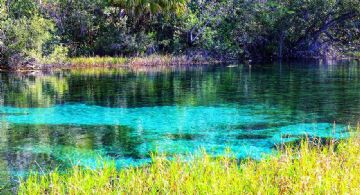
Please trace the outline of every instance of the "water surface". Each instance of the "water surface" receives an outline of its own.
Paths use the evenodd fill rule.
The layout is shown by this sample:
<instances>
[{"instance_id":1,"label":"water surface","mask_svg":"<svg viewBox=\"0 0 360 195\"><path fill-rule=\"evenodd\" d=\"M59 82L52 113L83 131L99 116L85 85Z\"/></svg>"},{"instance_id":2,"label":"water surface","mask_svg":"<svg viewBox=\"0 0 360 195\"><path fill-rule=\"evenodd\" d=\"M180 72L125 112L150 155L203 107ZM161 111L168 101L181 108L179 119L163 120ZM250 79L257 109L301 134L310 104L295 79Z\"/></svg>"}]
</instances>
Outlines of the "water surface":
<instances>
[{"instance_id":1,"label":"water surface","mask_svg":"<svg viewBox=\"0 0 360 195\"><path fill-rule=\"evenodd\" d=\"M297 140L305 136L336 137L346 136L347 126L357 124L360 116L360 66L358 62L354 62L269 64L246 66L241 65L227 66L190 67L179 69L141 71L119 70L92 70L68 71L49 74L39 73L25 75L21 74L0 73L0 184L3 186L32 169L41 170L58 167L63 168L76 164L95 167L99 158L105 160L114 160L119 168L149 162L149 153L156 151L170 154L191 154L204 147L211 155L222 155L227 147L239 158L251 157L259 159L264 154L271 153L277 144Z\"/></svg>"}]
</instances>

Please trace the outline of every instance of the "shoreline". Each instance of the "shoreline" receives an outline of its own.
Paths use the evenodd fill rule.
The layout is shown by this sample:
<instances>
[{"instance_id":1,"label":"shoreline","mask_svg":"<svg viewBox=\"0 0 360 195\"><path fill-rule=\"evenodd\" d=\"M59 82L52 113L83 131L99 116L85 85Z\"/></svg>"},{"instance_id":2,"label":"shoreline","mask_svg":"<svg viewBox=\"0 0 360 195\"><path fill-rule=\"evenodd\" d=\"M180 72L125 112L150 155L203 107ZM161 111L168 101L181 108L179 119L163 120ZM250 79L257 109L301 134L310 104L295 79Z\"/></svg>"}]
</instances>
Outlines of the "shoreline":
<instances>
[{"instance_id":1,"label":"shoreline","mask_svg":"<svg viewBox=\"0 0 360 195\"><path fill-rule=\"evenodd\" d=\"M245 64L250 65L252 64L252 60L247 61L235 59L223 59L211 57L197 56L187 56L183 55L179 56L169 55L149 55L151 56L139 57L112 57L106 56L102 57L98 56L90 57L80 57L68 58L66 62L55 64L47 64L41 65L37 68L26 67L19 69L15 69L7 68L4 66L0 66L0 72L17 72L22 73L42 71L46 72L47 71L76 70L86 69L93 68L99 68L120 69L125 68L129 69L152 68L159 68L182 67L198 66L222 64L235 63ZM290 62L295 60L318 61L323 59L321 58L308 57L310 58L290 58L280 59L280 61L286 62ZM336 61L347 60L351 60L360 61L360 56L351 55L345 57L334 59L324 59L326 60L332 60ZM264 61L266 62L259 61L258 63L265 63L274 62L277 60Z\"/></svg>"},{"instance_id":2,"label":"shoreline","mask_svg":"<svg viewBox=\"0 0 360 195\"><path fill-rule=\"evenodd\" d=\"M194 66L199 66L213 64L220 64L233 62L237 62L237 60L229 60L217 59L212 57L196 56L187 56L157 55L150 55L152 56L138 57L106 57L108 56L101 57L97 56L93 57L80 57L68 58L65 62L56 64L46 64L39 66L41 68L36 68L26 67L19 69L4 68L4 66L0 67L0 72L22 72L45 71L74 70L80 69L99 68L109 68L113 69L130 68L128 69L146 68L150 67L153 68L160 67L158 68L169 67Z\"/></svg>"},{"instance_id":3,"label":"shoreline","mask_svg":"<svg viewBox=\"0 0 360 195\"><path fill-rule=\"evenodd\" d=\"M114 163L103 164L102 168L94 169L79 166L75 166L62 173L56 170L48 174L33 174L25 180L21 180L18 191L22 194L33 194L52 193L56 194L77 193L103 193L107 194L118 193L175 193L188 194L199 193L222 194L243 193L278 194L315 192L330 193L347 193L356 192L360 183L358 177L360 165L358 160L360 153L360 140L357 128L350 138L342 140L329 139L324 145L321 138L313 141L306 139L295 145L284 144L278 152L259 160L250 159L239 161L230 153L221 157L211 157L205 151L199 156L195 156L190 160L183 160L180 155L170 159L163 155L152 155L152 162L146 166L117 169ZM264 185L264 188L257 188Z\"/></svg>"}]
</instances>

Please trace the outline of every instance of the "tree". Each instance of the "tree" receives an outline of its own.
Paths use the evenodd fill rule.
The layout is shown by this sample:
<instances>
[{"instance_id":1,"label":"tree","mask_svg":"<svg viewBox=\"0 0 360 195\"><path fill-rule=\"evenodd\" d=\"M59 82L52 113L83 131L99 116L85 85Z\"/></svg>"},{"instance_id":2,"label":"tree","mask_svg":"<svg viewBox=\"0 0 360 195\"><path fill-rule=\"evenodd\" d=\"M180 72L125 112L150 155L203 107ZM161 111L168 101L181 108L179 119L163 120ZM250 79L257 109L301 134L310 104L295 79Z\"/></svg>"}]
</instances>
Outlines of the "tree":
<instances>
[{"instance_id":1,"label":"tree","mask_svg":"<svg viewBox=\"0 0 360 195\"><path fill-rule=\"evenodd\" d=\"M40 14L39 10L34 10L37 5L32 6L28 6L29 10L17 1L2 1L1 17L0 24L1 28L0 33L1 39L0 43L1 53L1 63L11 69L28 68L39 68L42 64L46 64L47 56L55 57L53 51L60 55L64 55L65 54L60 52L66 52L66 49L64 49L59 46L51 45L51 42L54 38L55 27L53 23L50 19L47 19ZM26 1L20 1L26 5L31 5L33 1ZM8 2L7 6L4 5ZM32 14L28 11L32 11Z\"/></svg>"}]
</instances>

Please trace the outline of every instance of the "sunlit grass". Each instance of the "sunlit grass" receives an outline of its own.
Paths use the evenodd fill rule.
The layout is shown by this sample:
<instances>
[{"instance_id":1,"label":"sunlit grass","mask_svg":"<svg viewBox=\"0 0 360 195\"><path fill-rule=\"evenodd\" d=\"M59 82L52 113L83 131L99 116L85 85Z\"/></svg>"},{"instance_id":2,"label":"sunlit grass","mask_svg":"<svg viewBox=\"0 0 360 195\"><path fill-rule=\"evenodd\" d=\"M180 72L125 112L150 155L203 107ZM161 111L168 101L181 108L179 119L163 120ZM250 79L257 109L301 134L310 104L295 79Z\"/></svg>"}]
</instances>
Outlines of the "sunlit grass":
<instances>
[{"instance_id":1,"label":"sunlit grass","mask_svg":"<svg viewBox=\"0 0 360 195\"><path fill-rule=\"evenodd\" d=\"M360 51L352 51L354 52L350 52L345 55L352 57L356 59L360 59Z\"/></svg>"},{"instance_id":2,"label":"sunlit grass","mask_svg":"<svg viewBox=\"0 0 360 195\"><path fill-rule=\"evenodd\" d=\"M71 58L69 61L69 62L72 66L89 67L100 67L104 66L105 67L113 65L125 65L128 61L128 59L127 58L119 57L77 57L75 58Z\"/></svg>"},{"instance_id":3,"label":"sunlit grass","mask_svg":"<svg viewBox=\"0 0 360 195\"><path fill-rule=\"evenodd\" d=\"M355 52L352 54L356 57L360 58L360 51L359 52Z\"/></svg>"},{"instance_id":4,"label":"sunlit grass","mask_svg":"<svg viewBox=\"0 0 360 195\"><path fill-rule=\"evenodd\" d=\"M213 158L205 153L191 160L185 161L180 157L176 157L171 160L161 155L154 157L152 163L147 166L117 170L113 164L109 164L100 169L94 170L79 167L75 167L62 174L56 171L43 176L33 175L26 180L21 182L19 189L19 194L149 194L238 194L294 194L298 193L321 194L357 194L360 189L360 138L354 134L350 139L339 141L330 141L322 146L319 141L302 141L300 145L286 146L278 153L259 161L249 160L238 161L228 155L224 157Z\"/></svg>"},{"instance_id":5,"label":"sunlit grass","mask_svg":"<svg viewBox=\"0 0 360 195\"><path fill-rule=\"evenodd\" d=\"M97 56L93 57L80 57L70 58L68 62L72 68L76 68L76 67L80 68L101 67L140 67L163 66L171 66L182 65L201 64L218 63L215 60L197 56L193 57L185 56L161 55L149 55L151 56L137 57L126 58L124 57L101 57Z\"/></svg>"}]
</instances>

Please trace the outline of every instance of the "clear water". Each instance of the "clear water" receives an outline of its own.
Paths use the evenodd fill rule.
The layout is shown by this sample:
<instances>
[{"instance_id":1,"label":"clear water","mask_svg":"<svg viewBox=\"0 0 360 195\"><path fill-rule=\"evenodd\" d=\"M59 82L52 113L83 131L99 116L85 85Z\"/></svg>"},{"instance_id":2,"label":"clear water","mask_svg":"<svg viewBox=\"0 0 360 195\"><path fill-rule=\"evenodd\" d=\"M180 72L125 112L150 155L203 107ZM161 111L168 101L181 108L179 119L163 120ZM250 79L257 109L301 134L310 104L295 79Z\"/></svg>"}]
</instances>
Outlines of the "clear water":
<instances>
[{"instance_id":1,"label":"clear water","mask_svg":"<svg viewBox=\"0 0 360 195\"><path fill-rule=\"evenodd\" d=\"M63 168L76 164L95 167L99 158L105 160L114 160L119 168L149 162L149 154L154 151L165 152L170 155L196 153L202 147L213 155L222 155L228 147L239 158L250 157L258 159L274 150L277 144L299 140L305 136L336 137L347 137L347 125L356 125L360 118L360 64L355 61L350 62L320 63L299 63L244 66L244 65L196 67L177 69L139 71L119 70L91 70L71 71L49 74L39 73L31 75L0 73L0 184L6 186L8 182L28 173L29 170L44 170L57 167Z\"/></svg>"}]
</instances>

